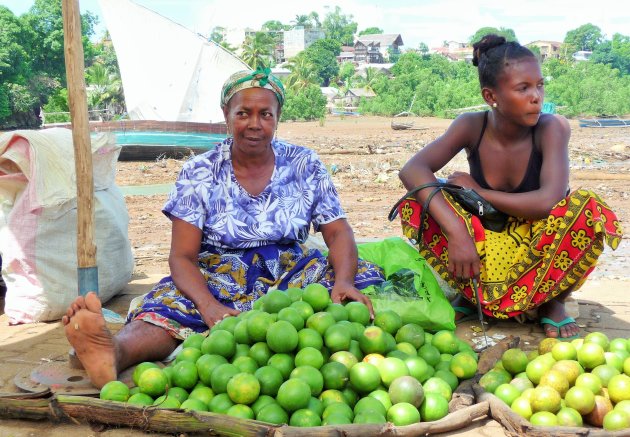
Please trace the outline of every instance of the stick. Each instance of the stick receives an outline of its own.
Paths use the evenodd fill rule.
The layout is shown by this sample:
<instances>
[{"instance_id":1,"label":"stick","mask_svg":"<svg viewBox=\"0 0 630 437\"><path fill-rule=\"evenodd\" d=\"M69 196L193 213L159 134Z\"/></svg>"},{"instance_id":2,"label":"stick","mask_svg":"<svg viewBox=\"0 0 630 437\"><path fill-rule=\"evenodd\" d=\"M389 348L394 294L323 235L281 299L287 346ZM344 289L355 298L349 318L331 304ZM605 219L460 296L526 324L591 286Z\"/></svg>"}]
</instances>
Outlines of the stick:
<instances>
[{"instance_id":1,"label":"stick","mask_svg":"<svg viewBox=\"0 0 630 437\"><path fill-rule=\"evenodd\" d=\"M78 272L78 295L84 295L91 291L98 292L98 274L96 264L96 247L94 243L94 207L92 161L87 105L86 90L84 75L84 55L81 37L81 22L79 4L79 0L63 0L62 7L64 30L64 47L69 106L71 115L77 188L77 250Z\"/></svg>"}]
</instances>

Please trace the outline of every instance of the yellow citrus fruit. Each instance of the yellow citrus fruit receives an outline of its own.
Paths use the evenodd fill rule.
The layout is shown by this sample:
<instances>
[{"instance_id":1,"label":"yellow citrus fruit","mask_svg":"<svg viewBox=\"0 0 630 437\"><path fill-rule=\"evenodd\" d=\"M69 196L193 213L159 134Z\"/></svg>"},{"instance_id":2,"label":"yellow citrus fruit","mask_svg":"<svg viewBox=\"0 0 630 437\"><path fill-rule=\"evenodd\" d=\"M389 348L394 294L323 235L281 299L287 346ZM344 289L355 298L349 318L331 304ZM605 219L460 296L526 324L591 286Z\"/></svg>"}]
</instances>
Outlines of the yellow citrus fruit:
<instances>
[{"instance_id":1,"label":"yellow citrus fruit","mask_svg":"<svg viewBox=\"0 0 630 437\"><path fill-rule=\"evenodd\" d=\"M266 365L269 359L273 354L267 343L263 342L257 342L250 347L248 352L248 356L249 356L255 360L259 367Z\"/></svg>"},{"instance_id":2,"label":"yellow citrus fruit","mask_svg":"<svg viewBox=\"0 0 630 437\"><path fill-rule=\"evenodd\" d=\"M278 369L282 374L284 379L287 379L295 366L294 360L294 356L290 354L282 353L277 353L271 356L267 364Z\"/></svg>"},{"instance_id":3,"label":"yellow citrus fruit","mask_svg":"<svg viewBox=\"0 0 630 437\"><path fill-rule=\"evenodd\" d=\"M401 326L399 330L396 333L396 343L411 343L418 350L424 343L424 330L421 326L414 323L408 323L405 325Z\"/></svg>"},{"instance_id":4,"label":"yellow citrus fruit","mask_svg":"<svg viewBox=\"0 0 630 437\"><path fill-rule=\"evenodd\" d=\"M460 379L470 379L476 374L477 370L477 361L468 353L464 352L460 352L455 354L451 360L449 366L450 371L454 374ZM525 368L523 366L523 371Z\"/></svg>"},{"instance_id":5,"label":"yellow citrus fruit","mask_svg":"<svg viewBox=\"0 0 630 437\"><path fill-rule=\"evenodd\" d=\"M315 312L322 311L329 305L330 301L330 296L327 288L320 284L314 283L315 284L310 284L304 288L304 291L302 295L302 300L310 304Z\"/></svg>"},{"instance_id":6,"label":"yellow citrus fruit","mask_svg":"<svg viewBox=\"0 0 630 437\"><path fill-rule=\"evenodd\" d=\"M120 381L115 380L107 382L101 389L100 392L100 399L108 400L112 401L125 402L129 399L130 395L130 390L128 386L124 383Z\"/></svg>"},{"instance_id":7,"label":"yellow citrus fruit","mask_svg":"<svg viewBox=\"0 0 630 437\"><path fill-rule=\"evenodd\" d=\"M311 396L317 396L321 393L323 389L324 383L323 377L319 370L313 367L308 365L296 367L290 374L290 379L301 379L306 382L309 386L311 391Z\"/></svg>"},{"instance_id":8,"label":"yellow citrus fruit","mask_svg":"<svg viewBox=\"0 0 630 437\"><path fill-rule=\"evenodd\" d=\"M208 410L215 413L225 414L234 403L230 398L227 393L221 393L214 396L210 401L208 405Z\"/></svg>"},{"instance_id":9,"label":"yellow citrus fruit","mask_svg":"<svg viewBox=\"0 0 630 437\"><path fill-rule=\"evenodd\" d=\"M130 396L127 401L128 404L139 405L144 406L148 406L153 404L154 400L153 398L143 393L137 393Z\"/></svg>"},{"instance_id":10,"label":"yellow citrus fruit","mask_svg":"<svg viewBox=\"0 0 630 437\"><path fill-rule=\"evenodd\" d=\"M626 400L630 400L630 377L624 374L620 374L612 377L608 383L608 391L610 399L613 403L617 403Z\"/></svg>"},{"instance_id":11,"label":"yellow citrus fruit","mask_svg":"<svg viewBox=\"0 0 630 437\"><path fill-rule=\"evenodd\" d=\"M603 364L598 366L591 370L591 373L596 375L600 378L603 387L608 387L609 382L612 377L620 374L619 370L612 366L607 364Z\"/></svg>"},{"instance_id":12,"label":"yellow citrus fruit","mask_svg":"<svg viewBox=\"0 0 630 437\"><path fill-rule=\"evenodd\" d=\"M577 361L571 360L560 360L553 364L551 369L559 371L566 376L570 386L574 385L577 378L583 371L583 370Z\"/></svg>"},{"instance_id":13,"label":"yellow citrus fruit","mask_svg":"<svg viewBox=\"0 0 630 437\"><path fill-rule=\"evenodd\" d=\"M174 386L180 387L187 390L191 389L197 384L198 378L198 373L197 369L196 364L189 361L181 361L173 366L174 370L172 381Z\"/></svg>"},{"instance_id":14,"label":"yellow citrus fruit","mask_svg":"<svg viewBox=\"0 0 630 437\"><path fill-rule=\"evenodd\" d=\"M312 347L305 347L297 352L295 356L295 366L297 367L307 365L311 366L319 370L324 364L324 358L320 350L316 349Z\"/></svg>"},{"instance_id":15,"label":"yellow citrus fruit","mask_svg":"<svg viewBox=\"0 0 630 437\"><path fill-rule=\"evenodd\" d=\"M327 329L331 326L335 324L335 320L331 313L324 312L317 312L312 315L306 320L306 327L316 330L319 334L323 337Z\"/></svg>"},{"instance_id":16,"label":"yellow citrus fruit","mask_svg":"<svg viewBox=\"0 0 630 437\"><path fill-rule=\"evenodd\" d=\"M285 381L280 387L276 399L279 405L288 412L292 412L307 407L311 396L311 388L307 382L299 378L291 379Z\"/></svg>"},{"instance_id":17,"label":"yellow citrus fruit","mask_svg":"<svg viewBox=\"0 0 630 437\"><path fill-rule=\"evenodd\" d=\"M565 360L575 360L577 357L577 351L575 347L572 343L568 342L558 342L552 347L551 352L553 357L556 361Z\"/></svg>"},{"instance_id":18,"label":"yellow citrus fruit","mask_svg":"<svg viewBox=\"0 0 630 437\"><path fill-rule=\"evenodd\" d=\"M369 310L367 306L361 302L351 301L345 305L348 312L348 319L349 321L358 323L365 326L370 322L370 314Z\"/></svg>"},{"instance_id":19,"label":"yellow citrus fruit","mask_svg":"<svg viewBox=\"0 0 630 437\"><path fill-rule=\"evenodd\" d=\"M281 310L291 305L292 301L286 292L278 290L272 290L266 294L264 301L263 300L262 310L268 313L277 313Z\"/></svg>"},{"instance_id":20,"label":"yellow citrus fruit","mask_svg":"<svg viewBox=\"0 0 630 437\"><path fill-rule=\"evenodd\" d=\"M599 395L603 387L602 383L600 379L597 375L590 373L583 373L577 377L575 382L575 386L585 387L591 390L594 395Z\"/></svg>"},{"instance_id":21,"label":"yellow citrus fruit","mask_svg":"<svg viewBox=\"0 0 630 437\"><path fill-rule=\"evenodd\" d=\"M207 385L211 385L211 375L215 368L220 365L228 362L226 358L220 355L212 354L204 354L195 362L197 369L198 373L198 377L200 381Z\"/></svg>"},{"instance_id":22,"label":"yellow citrus fruit","mask_svg":"<svg viewBox=\"0 0 630 437\"><path fill-rule=\"evenodd\" d=\"M625 412L618 410L612 410L605 415L603 422L603 429L611 431L620 430L624 430L630 427L630 417Z\"/></svg>"},{"instance_id":23,"label":"yellow citrus fruit","mask_svg":"<svg viewBox=\"0 0 630 437\"><path fill-rule=\"evenodd\" d=\"M304 301L300 300L293 302L290 306L290 307L295 309L305 322L312 314L313 316L314 312L314 311L311 305Z\"/></svg>"},{"instance_id":24,"label":"yellow citrus fruit","mask_svg":"<svg viewBox=\"0 0 630 437\"><path fill-rule=\"evenodd\" d=\"M442 330L435 333L432 339L431 344L439 350L443 354L456 354L459 350L459 345L457 337L453 331L446 330Z\"/></svg>"},{"instance_id":25,"label":"yellow citrus fruit","mask_svg":"<svg viewBox=\"0 0 630 437\"><path fill-rule=\"evenodd\" d=\"M363 362L359 362L351 367L349 374L349 378L352 385L359 393L368 393L376 389L381 383L381 377L378 368L371 364Z\"/></svg>"},{"instance_id":26,"label":"yellow citrus fruit","mask_svg":"<svg viewBox=\"0 0 630 437\"><path fill-rule=\"evenodd\" d=\"M256 416L256 420L277 425L284 424L288 424L289 420L289 417L286 411L278 404L274 402L266 405L261 409Z\"/></svg>"},{"instance_id":27,"label":"yellow citrus fruit","mask_svg":"<svg viewBox=\"0 0 630 437\"><path fill-rule=\"evenodd\" d=\"M300 350L307 347L311 347L320 350L323 346L323 339L321 335L315 330L311 328L302 328L298 333L298 344L297 348Z\"/></svg>"},{"instance_id":28,"label":"yellow citrus fruit","mask_svg":"<svg viewBox=\"0 0 630 437\"><path fill-rule=\"evenodd\" d=\"M555 414L561 407L561 396L554 388L547 386L539 386L534 389L531 400L532 411L535 412L545 411Z\"/></svg>"},{"instance_id":29,"label":"yellow citrus fruit","mask_svg":"<svg viewBox=\"0 0 630 437\"><path fill-rule=\"evenodd\" d=\"M300 314L296 308L290 307L281 309L278 313L278 321L283 320L288 322L292 324L298 331L305 327L305 321Z\"/></svg>"},{"instance_id":30,"label":"yellow citrus fruit","mask_svg":"<svg viewBox=\"0 0 630 437\"><path fill-rule=\"evenodd\" d=\"M567 391L564 398L566 406L576 410L582 415L586 415L592 411L595 405L595 395L588 387L574 386Z\"/></svg>"},{"instance_id":31,"label":"yellow citrus fruit","mask_svg":"<svg viewBox=\"0 0 630 437\"><path fill-rule=\"evenodd\" d=\"M516 413L527 420L530 418L533 413L531 407L529 399L523 396L518 396L512 403L510 407Z\"/></svg>"},{"instance_id":32,"label":"yellow citrus fruit","mask_svg":"<svg viewBox=\"0 0 630 437\"><path fill-rule=\"evenodd\" d=\"M326 346L332 353L343 350L347 350L350 348L351 340L352 340L351 335L348 329L341 325L335 324L327 328L324 334L324 343Z\"/></svg>"},{"instance_id":33,"label":"yellow citrus fruit","mask_svg":"<svg viewBox=\"0 0 630 437\"><path fill-rule=\"evenodd\" d=\"M540 379L539 386L548 386L554 389L559 393L561 397L564 397L570 386L568 379L564 374L557 370L551 369L544 374Z\"/></svg>"},{"instance_id":34,"label":"yellow citrus fruit","mask_svg":"<svg viewBox=\"0 0 630 437\"><path fill-rule=\"evenodd\" d=\"M209 336L202 341L201 350L202 354L215 354L223 356L229 360L236 352L236 341L233 334L231 332L224 330L216 330L218 331L211 332Z\"/></svg>"},{"instance_id":35,"label":"yellow citrus fruit","mask_svg":"<svg viewBox=\"0 0 630 437\"><path fill-rule=\"evenodd\" d=\"M138 384L141 393L144 393L154 398L162 395L166 392L169 382L167 377L161 369L157 368L147 368L140 376Z\"/></svg>"},{"instance_id":36,"label":"yellow citrus fruit","mask_svg":"<svg viewBox=\"0 0 630 437\"><path fill-rule=\"evenodd\" d=\"M577 352L578 361L586 370L593 369L598 366L605 363L605 352L601 345L594 342L584 343Z\"/></svg>"},{"instance_id":37,"label":"yellow citrus fruit","mask_svg":"<svg viewBox=\"0 0 630 437\"><path fill-rule=\"evenodd\" d=\"M421 417L423 421L434 421L444 418L448 413L448 401L444 397L437 393L427 392L420 408Z\"/></svg>"},{"instance_id":38,"label":"yellow citrus fruit","mask_svg":"<svg viewBox=\"0 0 630 437\"><path fill-rule=\"evenodd\" d=\"M241 372L239 368L233 364L229 363L221 364L214 369L211 376L211 387L215 394L226 393L228 381L235 375Z\"/></svg>"},{"instance_id":39,"label":"yellow citrus fruit","mask_svg":"<svg viewBox=\"0 0 630 437\"><path fill-rule=\"evenodd\" d=\"M543 355L546 353L551 352L552 348L556 344L560 341L556 338L547 337L540 342L538 346L538 351L539 355Z\"/></svg>"},{"instance_id":40,"label":"yellow citrus fruit","mask_svg":"<svg viewBox=\"0 0 630 437\"><path fill-rule=\"evenodd\" d=\"M135 367L132 375L132 379L135 385L138 386L139 382L139 378L142 373L147 369L150 368L161 368L156 363L152 362L143 362L141 363L140 363Z\"/></svg>"},{"instance_id":41,"label":"yellow citrus fruit","mask_svg":"<svg viewBox=\"0 0 630 437\"><path fill-rule=\"evenodd\" d=\"M396 335L398 330L403 326L401 315L392 310L381 310L375 314L373 322L374 326L378 326L384 331L389 333L392 335Z\"/></svg>"},{"instance_id":42,"label":"yellow citrus fruit","mask_svg":"<svg viewBox=\"0 0 630 437\"><path fill-rule=\"evenodd\" d=\"M604 351L608 350L610 342L606 334L599 332L593 332L588 334L584 338L584 344L591 343L595 343L601 346Z\"/></svg>"},{"instance_id":43,"label":"yellow citrus fruit","mask_svg":"<svg viewBox=\"0 0 630 437\"><path fill-rule=\"evenodd\" d=\"M390 384L396 379L402 376L409 376L409 370L407 366L404 361L398 358L394 357L387 357L382 360L380 360L377 366L376 366L378 370L380 375L381 381L385 387L389 387Z\"/></svg>"},{"instance_id":44,"label":"yellow citrus fruit","mask_svg":"<svg viewBox=\"0 0 630 437\"><path fill-rule=\"evenodd\" d=\"M180 408L184 410L203 411L208 411L208 407L207 404L200 400L199 399L189 398L181 403Z\"/></svg>"},{"instance_id":45,"label":"yellow citrus fruit","mask_svg":"<svg viewBox=\"0 0 630 437\"><path fill-rule=\"evenodd\" d=\"M250 340L255 342L266 341L267 330L274 322L273 317L269 313L263 312L259 312L247 318L247 332Z\"/></svg>"},{"instance_id":46,"label":"yellow citrus fruit","mask_svg":"<svg viewBox=\"0 0 630 437\"><path fill-rule=\"evenodd\" d=\"M259 396L261 387L257 377L251 374L243 372L235 375L227 382L227 394L234 403L248 405L254 402Z\"/></svg>"},{"instance_id":47,"label":"yellow citrus fruit","mask_svg":"<svg viewBox=\"0 0 630 437\"><path fill-rule=\"evenodd\" d=\"M307 408L303 408L296 411L291 415L289 422L289 426L302 427L312 427L321 425L321 418L316 413L311 410Z\"/></svg>"},{"instance_id":48,"label":"yellow citrus fruit","mask_svg":"<svg viewBox=\"0 0 630 437\"><path fill-rule=\"evenodd\" d=\"M344 305L337 303L331 303L325 308L325 312L331 313L337 322L344 321L348 321L349 313L347 309Z\"/></svg>"},{"instance_id":49,"label":"yellow citrus fruit","mask_svg":"<svg viewBox=\"0 0 630 437\"><path fill-rule=\"evenodd\" d=\"M521 372L525 371L527 365L529 361L525 352L518 348L512 348L505 351L501 357L501 361L503 364L504 369L511 373L513 376Z\"/></svg>"}]
</instances>

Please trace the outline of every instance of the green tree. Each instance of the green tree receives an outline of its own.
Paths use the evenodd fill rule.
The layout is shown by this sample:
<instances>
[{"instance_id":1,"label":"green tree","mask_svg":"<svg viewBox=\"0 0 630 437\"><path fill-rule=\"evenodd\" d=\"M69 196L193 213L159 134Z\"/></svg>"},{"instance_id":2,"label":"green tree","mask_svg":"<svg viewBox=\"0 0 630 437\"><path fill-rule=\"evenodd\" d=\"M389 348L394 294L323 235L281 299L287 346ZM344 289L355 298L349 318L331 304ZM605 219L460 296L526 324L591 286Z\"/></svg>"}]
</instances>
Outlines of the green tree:
<instances>
[{"instance_id":1,"label":"green tree","mask_svg":"<svg viewBox=\"0 0 630 437\"><path fill-rule=\"evenodd\" d=\"M253 69L256 69L260 67L268 67L272 65L273 53L275 43L273 38L265 32L256 32L255 34L247 36L242 46L242 50L241 59Z\"/></svg>"},{"instance_id":2,"label":"green tree","mask_svg":"<svg viewBox=\"0 0 630 437\"><path fill-rule=\"evenodd\" d=\"M296 15L295 19L291 21L294 28L302 27L303 28L308 29L312 28L312 24L310 19L308 15Z\"/></svg>"},{"instance_id":3,"label":"green tree","mask_svg":"<svg viewBox=\"0 0 630 437\"><path fill-rule=\"evenodd\" d=\"M473 44L481 40L483 36L490 34L494 34L505 37L507 41L513 41L518 42L515 33L512 29L502 27L498 28L492 27L483 27L478 30L475 33L469 40L470 44Z\"/></svg>"},{"instance_id":4,"label":"green tree","mask_svg":"<svg viewBox=\"0 0 630 437\"><path fill-rule=\"evenodd\" d=\"M324 86L328 86L331 79L337 76L339 72L339 65L336 58L340 53L341 49L341 45L338 41L331 39L322 39L316 41L303 52L305 57L313 66L316 73L319 78L319 83Z\"/></svg>"},{"instance_id":5,"label":"green tree","mask_svg":"<svg viewBox=\"0 0 630 437\"><path fill-rule=\"evenodd\" d=\"M280 21L276 20L269 20L262 24L261 30L266 31L283 31L290 30L292 26L283 24Z\"/></svg>"},{"instance_id":6,"label":"green tree","mask_svg":"<svg viewBox=\"0 0 630 437\"><path fill-rule=\"evenodd\" d=\"M563 42L568 45L573 52L580 50L593 51L597 46L603 42L603 36L600 28L590 23L587 23L575 29L568 31Z\"/></svg>"},{"instance_id":7,"label":"green tree","mask_svg":"<svg viewBox=\"0 0 630 437\"><path fill-rule=\"evenodd\" d=\"M292 72L287 76L286 83L286 87L291 90L296 92L306 88L310 85L319 83L319 78L315 69L315 67L305 55L304 51L288 61L287 68Z\"/></svg>"},{"instance_id":8,"label":"green tree","mask_svg":"<svg viewBox=\"0 0 630 437\"><path fill-rule=\"evenodd\" d=\"M377 27L369 27L364 30L360 31L358 35L361 36L365 35L378 34L383 34L384 32L383 30Z\"/></svg>"},{"instance_id":9,"label":"green tree","mask_svg":"<svg viewBox=\"0 0 630 437\"><path fill-rule=\"evenodd\" d=\"M596 47L590 59L591 62L600 63L605 64L617 69L624 75L630 75L630 37L617 33L616 33L611 41L605 41Z\"/></svg>"},{"instance_id":10,"label":"green tree","mask_svg":"<svg viewBox=\"0 0 630 437\"><path fill-rule=\"evenodd\" d=\"M420 42L418 46L418 48L419 52L423 55L428 55L429 51L429 48L427 44L423 42Z\"/></svg>"},{"instance_id":11,"label":"green tree","mask_svg":"<svg viewBox=\"0 0 630 437\"><path fill-rule=\"evenodd\" d=\"M313 120L322 118L325 114L326 110L326 99L317 85L312 84L304 88L294 92L290 90L287 93L281 116L281 120Z\"/></svg>"},{"instance_id":12,"label":"green tree","mask_svg":"<svg viewBox=\"0 0 630 437\"><path fill-rule=\"evenodd\" d=\"M337 40L343 45L353 45L354 40L354 36L357 30L357 23L352 20L353 16L342 14L340 6L335 6L335 10L326 14L324 21L322 26L326 34L326 38Z\"/></svg>"}]
</instances>

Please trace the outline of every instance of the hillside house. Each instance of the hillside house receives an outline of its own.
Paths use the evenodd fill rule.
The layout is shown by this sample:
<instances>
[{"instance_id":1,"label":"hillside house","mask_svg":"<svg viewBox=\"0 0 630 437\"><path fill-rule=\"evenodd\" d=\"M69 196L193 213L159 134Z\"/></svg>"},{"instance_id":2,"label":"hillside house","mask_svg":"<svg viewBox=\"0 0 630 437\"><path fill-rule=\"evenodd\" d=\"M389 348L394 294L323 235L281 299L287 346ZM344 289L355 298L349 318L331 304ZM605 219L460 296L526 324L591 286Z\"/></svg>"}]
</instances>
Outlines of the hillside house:
<instances>
[{"instance_id":1,"label":"hillside house","mask_svg":"<svg viewBox=\"0 0 630 437\"><path fill-rule=\"evenodd\" d=\"M452 61L461 61L472 62L473 52L472 46L467 43L463 43L455 41L448 41L443 47L432 48L429 52L434 54L438 54L443 56Z\"/></svg>"},{"instance_id":2,"label":"hillside house","mask_svg":"<svg viewBox=\"0 0 630 437\"><path fill-rule=\"evenodd\" d=\"M376 96L376 95L371 89L367 88L349 88L346 92L343 98L343 103L345 107L358 107L359 104L362 98L370 99Z\"/></svg>"},{"instance_id":3,"label":"hillside house","mask_svg":"<svg viewBox=\"0 0 630 437\"><path fill-rule=\"evenodd\" d=\"M549 59L556 59L560 57L560 50L562 43L555 41L537 40L524 45L529 48L536 47L539 49L542 61Z\"/></svg>"},{"instance_id":4,"label":"hillside house","mask_svg":"<svg viewBox=\"0 0 630 437\"><path fill-rule=\"evenodd\" d=\"M325 38L325 32L321 29L306 29L302 27L298 27L284 32L283 40L284 52L284 58L289 59L294 57L307 48L317 40Z\"/></svg>"},{"instance_id":5,"label":"hillside house","mask_svg":"<svg viewBox=\"0 0 630 437\"><path fill-rule=\"evenodd\" d=\"M374 34L360 36L355 43L354 48L354 61L358 63L380 63L389 62L389 58L390 54L400 54L400 47L404 45L400 34Z\"/></svg>"}]
</instances>

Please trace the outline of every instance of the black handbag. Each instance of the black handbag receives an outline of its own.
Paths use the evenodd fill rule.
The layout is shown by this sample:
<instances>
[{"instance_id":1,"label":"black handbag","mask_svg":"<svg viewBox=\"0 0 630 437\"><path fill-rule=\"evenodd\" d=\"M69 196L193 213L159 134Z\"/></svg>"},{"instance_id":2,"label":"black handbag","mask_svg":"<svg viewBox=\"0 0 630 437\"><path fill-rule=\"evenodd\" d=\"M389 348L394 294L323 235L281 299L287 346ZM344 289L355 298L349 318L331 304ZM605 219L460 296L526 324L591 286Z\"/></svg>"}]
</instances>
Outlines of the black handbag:
<instances>
[{"instance_id":1,"label":"black handbag","mask_svg":"<svg viewBox=\"0 0 630 437\"><path fill-rule=\"evenodd\" d=\"M433 188L433 190L426 199L422 207L422 211L420 221L420 226L424 223L430 202L438 192L443 191L450 194L465 210L479 218L484 228L497 232L502 231L507 223L508 219L508 215L498 210L489 202L472 189L449 183L436 181L420 185L407 192L394 206L391 210L388 217L392 222L398 213L398 208L401 203L422 189Z\"/></svg>"}]
</instances>

